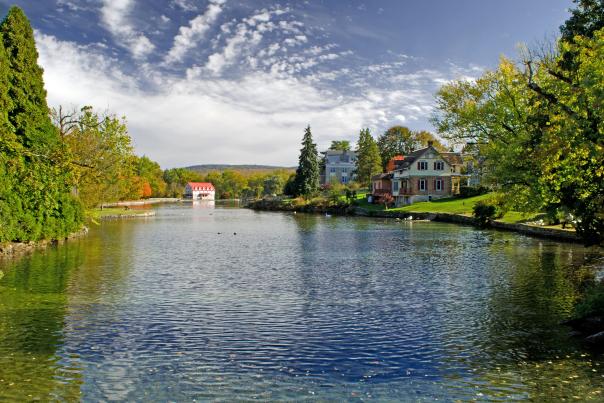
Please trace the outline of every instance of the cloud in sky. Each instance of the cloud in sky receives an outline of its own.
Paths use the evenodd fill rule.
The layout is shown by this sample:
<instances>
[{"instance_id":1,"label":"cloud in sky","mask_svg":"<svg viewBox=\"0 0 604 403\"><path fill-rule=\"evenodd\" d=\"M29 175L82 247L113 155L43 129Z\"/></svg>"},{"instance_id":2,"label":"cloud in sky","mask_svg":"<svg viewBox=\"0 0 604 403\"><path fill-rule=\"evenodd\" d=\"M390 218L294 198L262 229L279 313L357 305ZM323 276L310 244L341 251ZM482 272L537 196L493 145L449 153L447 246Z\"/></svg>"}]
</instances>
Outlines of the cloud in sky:
<instances>
[{"instance_id":1,"label":"cloud in sky","mask_svg":"<svg viewBox=\"0 0 604 403\"><path fill-rule=\"evenodd\" d=\"M391 125L404 124L416 129L431 129L428 121L434 106L433 94L442 84L454 79L470 79L481 74L485 67L471 62L461 63L448 60L433 64L421 56L386 50L370 58L363 49L351 45L291 5L245 5L223 0L158 2L155 7L141 9L141 0L104 0L96 10L99 23L109 34L85 40L61 37L61 32L35 31L50 104L79 107L86 104L126 117L138 153L147 155L165 167L183 166L202 163L254 163L292 166L296 164L304 127L310 123L319 148L326 148L333 139L356 140L360 129L368 126L376 136ZM90 10L90 0L58 0L73 13L85 6ZM145 21L156 21L160 27L145 25ZM127 49L125 57L119 49Z\"/></svg>"},{"instance_id":2,"label":"cloud in sky","mask_svg":"<svg viewBox=\"0 0 604 403\"><path fill-rule=\"evenodd\" d=\"M194 48L210 28L212 24L216 21L222 10L222 6L226 0L212 0L204 14L199 15L190 21L188 26L184 26L180 27L178 35L174 38L174 42L172 47L164 59L166 63L180 62L183 58L188 50Z\"/></svg>"},{"instance_id":3,"label":"cloud in sky","mask_svg":"<svg viewBox=\"0 0 604 403\"><path fill-rule=\"evenodd\" d=\"M128 49L136 59L143 58L154 50L155 46L151 42L145 35L137 31L129 19L129 15L134 6L134 0L103 0L101 9L102 21L107 30L114 36L117 42Z\"/></svg>"}]
</instances>

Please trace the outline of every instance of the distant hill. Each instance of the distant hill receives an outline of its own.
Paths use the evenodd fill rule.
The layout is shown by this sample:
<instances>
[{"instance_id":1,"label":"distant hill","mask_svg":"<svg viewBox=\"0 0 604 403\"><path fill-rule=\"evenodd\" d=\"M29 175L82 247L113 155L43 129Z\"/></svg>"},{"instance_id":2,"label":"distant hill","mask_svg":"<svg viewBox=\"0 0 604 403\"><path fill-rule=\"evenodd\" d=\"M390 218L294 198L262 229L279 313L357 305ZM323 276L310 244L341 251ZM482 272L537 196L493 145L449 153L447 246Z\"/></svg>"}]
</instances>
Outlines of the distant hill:
<instances>
[{"instance_id":1,"label":"distant hill","mask_svg":"<svg viewBox=\"0 0 604 403\"><path fill-rule=\"evenodd\" d=\"M201 165L197 165L186 167L188 169L197 172L201 174L206 174L210 172L221 172L226 170L230 170L237 171L243 173L268 173L277 170L285 170L294 172L296 168L294 167L271 166L267 165L240 165L218 164L203 164Z\"/></svg>"}]
</instances>

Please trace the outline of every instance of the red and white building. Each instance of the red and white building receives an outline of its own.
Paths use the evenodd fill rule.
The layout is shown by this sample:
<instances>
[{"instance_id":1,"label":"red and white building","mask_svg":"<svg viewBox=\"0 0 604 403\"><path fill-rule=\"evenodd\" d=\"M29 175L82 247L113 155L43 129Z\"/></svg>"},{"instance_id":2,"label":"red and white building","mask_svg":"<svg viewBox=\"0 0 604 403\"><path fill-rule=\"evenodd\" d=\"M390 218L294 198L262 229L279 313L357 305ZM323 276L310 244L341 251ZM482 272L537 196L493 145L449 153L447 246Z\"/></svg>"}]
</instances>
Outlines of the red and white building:
<instances>
[{"instance_id":1,"label":"red and white building","mask_svg":"<svg viewBox=\"0 0 604 403\"><path fill-rule=\"evenodd\" d=\"M190 182L186 184L184 194L185 198L189 198L195 200L208 200L212 201L215 200L215 189L212 183L206 182Z\"/></svg>"}]
</instances>

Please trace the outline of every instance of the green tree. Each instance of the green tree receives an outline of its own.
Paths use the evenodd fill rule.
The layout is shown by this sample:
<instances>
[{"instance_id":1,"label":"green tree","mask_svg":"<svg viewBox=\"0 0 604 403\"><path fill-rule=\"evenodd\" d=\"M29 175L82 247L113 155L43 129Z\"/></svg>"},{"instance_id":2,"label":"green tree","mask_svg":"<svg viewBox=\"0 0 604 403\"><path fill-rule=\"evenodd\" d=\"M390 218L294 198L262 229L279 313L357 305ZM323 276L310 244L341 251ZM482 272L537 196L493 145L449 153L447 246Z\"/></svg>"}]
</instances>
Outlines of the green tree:
<instances>
[{"instance_id":1,"label":"green tree","mask_svg":"<svg viewBox=\"0 0 604 403\"><path fill-rule=\"evenodd\" d=\"M46 93L43 82L43 69L37 64L38 54L35 44L34 35L28 19L20 8L13 6L0 26L5 49L8 56L9 76L9 95L12 101L8 113L9 120L12 125L19 140L25 146L40 151L48 151L49 147L54 150L58 143L58 138L49 116L49 110L46 100Z\"/></svg>"},{"instance_id":2,"label":"green tree","mask_svg":"<svg viewBox=\"0 0 604 403\"><path fill-rule=\"evenodd\" d=\"M151 197L160 197L165 196L166 190L166 183L163 177L163 172L159 164L156 162L143 155L142 157L136 157L136 175L140 177L151 186Z\"/></svg>"},{"instance_id":3,"label":"green tree","mask_svg":"<svg viewBox=\"0 0 604 403\"><path fill-rule=\"evenodd\" d=\"M319 189L319 178L320 174L319 169L319 160L316 146L313 142L310 125L305 130L302 143L302 148L300 152L298 167L296 171L295 188L295 195L300 195L307 197L314 195Z\"/></svg>"},{"instance_id":4,"label":"green tree","mask_svg":"<svg viewBox=\"0 0 604 403\"><path fill-rule=\"evenodd\" d=\"M24 13L18 7L12 7L0 26L0 37L4 46L0 53L0 102L2 106L0 118L0 134L2 138L0 149L0 180L2 189L0 193L0 241L22 241L61 238L78 229L82 222L82 207L71 194L73 179L71 165L49 116L41 69L36 62L38 57L32 29Z\"/></svg>"},{"instance_id":5,"label":"green tree","mask_svg":"<svg viewBox=\"0 0 604 403\"><path fill-rule=\"evenodd\" d=\"M332 141L330 146L329 148L330 150L349 151L351 150L351 146L350 141L346 140L342 140L338 141Z\"/></svg>"},{"instance_id":6,"label":"green tree","mask_svg":"<svg viewBox=\"0 0 604 403\"><path fill-rule=\"evenodd\" d=\"M125 119L120 119L113 115L103 116L96 113L92 108L84 107L80 112L71 118L78 123L63 137L63 141L74 163L75 169L75 183L81 200L87 208L97 207L103 203L124 199L136 199L142 196L142 189L144 181L137 174L138 159L134 154Z\"/></svg>"},{"instance_id":7,"label":"green tree","mask_svg":"<svg viewBox=\"0 0 604 403\"><path fill-rule=\"evenodd\" d=\"M166 190L166 195L173 197L182 197L184 193L184 188L188 182L199 182L203 180L200 174L192 171L185 168L173 168L164 171L163 178L167 185Z\"/></svg>"},{"instance_id":8,"label":"green tree","mask_svg":"<svg viewBox=\"0 0 604 403\"><path fill-rule=\"evenodd\" d=\"M604 28L604 3L600 0L572 0L577 4L577 8L571 10L571 17L561 26L562 40L568 43L573 43L576 36L592 38L595 32Z\"/></svg>"},{"instance_id":9,"label":"green tree","mask_svg":"<svg viewBox=\"0 0 604 403\"><path fill-rule=\"evenodd\" d=\"M357 181L366 186L370 184L372 174L373 175L382 172L382 162L378 146L371 134L368 128L360 130L359 139L357 146L357 166L356 171Z\"/></svg>"},{"instance_id":10,"label":"green tree","mask_svg":"<svg viewBox=\"0 0 604 403\"><path fill-rule=\"evenodd\" d=\"M427 147L430 142L432 142L432 146L439 152L447 152L448 150L446 146L433 134L427 131L423 130L421 131L417 131L413 133L418 148L423 148Z\"/></svg>"},{"instance_id":11,"label":"green tree","mask_svg":"<svg viewBox=\"0 0 604 403\"><path fill-rule=\"evenodd\" d=\"M283 189L285 185L285 181L283 176L277 175L272 175L265 178L263 182L263 195L279 195L283 193Z\"/></svg>"},{"instance_id":12,"label":"green tree","mask_svg":"<svg viewBox=\"0 0 604 403\"><path fill-rule=\"evenodd\" d=\"M403 155L408 154L418 147L415 139L414 134L411 130L406 127L400 126L393 126L387 130L381 135L378 138L377 143L382 163L384 168L393 157L397 155Z\"/></svg>"},{"instance_id":13,"label":"green tree","mask_svg":"<svg viewBox=\"0 0 604 403\"><path fill-rule=\"evenodd\" d=\"M486 159L487 178L505 193L516 209L529 212L542 211L567 211L577 218L577 230L587 244L600 242L604 237L604 155L602 141L604 114L601 107L604 101L603 91L604 71L604 31L595 31L593 38L575 36L572 42L560 41L556 52L543 54L537 57L528 51L520 67L503 58L497 70L487 73L475 82L456 82L442 88L437 96L438 112L435 122L441 133L446 133L455 141L470 139L480 144ZM570 65L564 58L572 54Z\"/></svg>"}]
</instances>

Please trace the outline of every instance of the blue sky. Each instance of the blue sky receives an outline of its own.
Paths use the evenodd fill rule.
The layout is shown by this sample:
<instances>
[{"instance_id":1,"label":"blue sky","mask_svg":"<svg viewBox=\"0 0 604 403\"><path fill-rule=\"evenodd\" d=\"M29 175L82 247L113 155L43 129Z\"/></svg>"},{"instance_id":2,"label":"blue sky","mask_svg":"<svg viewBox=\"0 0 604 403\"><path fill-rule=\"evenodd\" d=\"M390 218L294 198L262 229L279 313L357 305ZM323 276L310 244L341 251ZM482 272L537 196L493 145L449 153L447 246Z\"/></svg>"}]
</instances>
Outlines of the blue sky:
<instances>
[{"instance_id":1,"label":"blue sky","mask_svg":"<svg viewBox=\"0 0 604 403\"><path fill-rule=\"evenodd\" d=\"M11 3L23 7L34 27L51 106L79 107L85 104L120 115L126 115L137 153L147 155L166 168L204 163L251 163L295 166L304 126L310 124L320 149L334 139L355 140L361 127L369 127L375 136L394 124L431 130L429 119L433 112L434 94L440 85L454 79L471 79L496 65L501 54L515 57L518 43L535 44L555 38L573 3L569 0L415 0L352 1L167 0L0 0L0 12L5 13Z\"/></svg>"}]
</instances>

